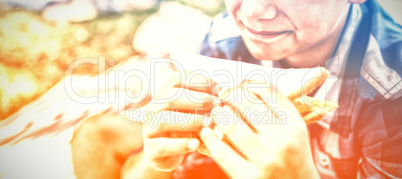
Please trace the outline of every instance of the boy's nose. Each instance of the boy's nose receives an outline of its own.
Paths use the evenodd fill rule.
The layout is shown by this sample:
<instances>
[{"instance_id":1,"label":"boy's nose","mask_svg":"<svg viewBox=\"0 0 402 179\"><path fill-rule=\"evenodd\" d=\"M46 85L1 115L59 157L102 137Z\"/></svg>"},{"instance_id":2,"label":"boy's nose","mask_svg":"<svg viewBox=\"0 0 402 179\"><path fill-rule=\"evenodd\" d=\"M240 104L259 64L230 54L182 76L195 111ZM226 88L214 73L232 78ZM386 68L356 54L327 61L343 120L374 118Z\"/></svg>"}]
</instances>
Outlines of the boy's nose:
<instances>
[{"instance_id":1,"label":"boy's nose","mask_svg":"<svg viewBox=\"0 0 402 179\"><path fill-rule=\"evenodd\" d=\"M278 12L277 8L273 3L268 0L243 0L241 7L241 14L249 20L254 19L264 19L268 20L273 19L277 16Z\"/></svg>"}]
</instances>

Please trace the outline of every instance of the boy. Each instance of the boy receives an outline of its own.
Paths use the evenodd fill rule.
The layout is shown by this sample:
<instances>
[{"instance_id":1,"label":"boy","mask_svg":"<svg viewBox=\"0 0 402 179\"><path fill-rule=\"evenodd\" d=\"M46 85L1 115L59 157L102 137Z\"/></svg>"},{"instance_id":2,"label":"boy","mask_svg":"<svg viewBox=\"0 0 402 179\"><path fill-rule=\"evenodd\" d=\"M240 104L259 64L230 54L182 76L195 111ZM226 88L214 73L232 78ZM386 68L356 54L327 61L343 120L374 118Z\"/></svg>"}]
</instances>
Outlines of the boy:
<instances>
[{"instance_id":1,"label":"boy","mask_svg":"<svg viewBox=\"0 0 402 179\"><path fill-rule=\"evenodd\" d=\"M202 46L201 53L210 56L235 60L240 59L266 66L286 68L296 68L326 66L340 82L339 91L326 91L328 98L338 101L340 107L337 113L328 120L306 127L287 100L279 94L277 104L270 103L265 106L276 106L287 114L292 123L279 128L254 126L261 131L256 135L249 133L243 133L247 138L247 145L237 137L233 137L240 129L236 127L231 131L222 132L237 143L245 156L240 156L229 148L208 128L199 123L178 129L174 124L169 125L159 124L158 128L152 128L146 125L135 128L121 124L119 129L111 127L106 117L100 117L89 120L76 132L72 145L74 166L78 177L118 177L124 164L123 177L128 178L190 176L176 174L194 167L183 167L185 154L196 151L202 142L209 151L210 155L229 176L240 178L272 178L276 177L299 178L353 178L359 176L365 178L377 178L402 177L401 166L402 156L398 153L402 148L402 123L397 117L401 115L402 95L401 75L402 71L402 33L401 26L395 23L374 0L226 0L229 17L224 17L214 23ZM199 104L193 104L187 99L181 98L163 106L151 104L146 106L145 110L154 112L169 111L166 106L171 107L194 120L198 119L194 109L202 105L205 111L221 112L225 110L206 100ZM177 89L178 84L200 99L215 99L213 92L215 85L203 86L196 89L173 78L171 88L166 89L162 96ZM88 151L100 151L93 145L86 145L81 142L89 136L115 136L114 140L106 140L100 137L91 140L101 143L112 142L109 148L103 151L103 156ZM143 149L127 145L128 138L138 141L139 131L142 127ZM185 135L180 137L176 132L200 132L201 141ZM261 112L269 109L253 104L247 104L252 110ZM217 177L223 175L210 171L204 176ZM83 165L82 155L94 164ZM255 93L261 96L267 96L271 92ZM99 170L100 166L107 166L109 170ZM235 108L246 105L234 103ZM315 95L322 95L322 90L318 90ZM336 88L335 82L329 89ZM142 151L130 153L137 149ZM105 157L114 156L111 160ZM195 175L201 176L202 172Z\"/></svg>"}]
</instances>

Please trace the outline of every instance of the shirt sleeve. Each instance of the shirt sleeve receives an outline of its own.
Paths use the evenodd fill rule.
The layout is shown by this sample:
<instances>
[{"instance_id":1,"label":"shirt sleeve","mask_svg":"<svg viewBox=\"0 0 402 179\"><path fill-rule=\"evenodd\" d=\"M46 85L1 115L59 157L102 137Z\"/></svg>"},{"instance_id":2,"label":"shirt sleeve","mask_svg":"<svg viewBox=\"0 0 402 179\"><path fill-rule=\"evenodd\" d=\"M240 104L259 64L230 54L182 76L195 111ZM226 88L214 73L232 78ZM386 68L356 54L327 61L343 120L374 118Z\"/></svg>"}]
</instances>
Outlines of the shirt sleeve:
<instances>
[{"instance_id":1,"label":"shirt sleeve","mask_svg":"<svg viewBox=\"0 0 402 179\"><path fill-rule=\"evenodd\" d=\"M363 111L361 120L357 126L359 126L358 137L361 147L362 160L359 164L359 172L362 178L402 178L402 101L402 97L395 100L389 100L384 103L372 104L366 107Z\"/></svg>"}]
</instances>

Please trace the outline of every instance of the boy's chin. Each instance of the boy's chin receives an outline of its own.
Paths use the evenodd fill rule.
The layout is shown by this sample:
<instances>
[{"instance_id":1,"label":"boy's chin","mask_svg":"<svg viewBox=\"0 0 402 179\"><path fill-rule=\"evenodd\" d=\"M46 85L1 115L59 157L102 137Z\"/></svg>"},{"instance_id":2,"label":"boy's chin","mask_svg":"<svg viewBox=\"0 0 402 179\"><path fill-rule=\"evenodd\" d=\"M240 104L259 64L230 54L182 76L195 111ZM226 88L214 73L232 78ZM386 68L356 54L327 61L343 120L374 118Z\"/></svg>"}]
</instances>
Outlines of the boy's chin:
<instances>
[{"instance_id":1,"label":"boy's chin","mask_svg":"<svg viewBox=\"0 0 402 179\"><path fill-rule=\"evenodd\" d=\"M246 43L247 48L248 48L250 53L254 58L258 60L269 61L276 61L284 59L288 57L290 53L290 50L279 47L275 47L263 45L254 44L250 43Z\"/></svg>"},{"instance_id":2,"label":"boy's chin","mask_svg":"<svg viewBox=\"0 0 402 179\"><path fill-rule=\"evenodd\" d=\"M254 52L250 52L253 57L258 60L265 61L276 61L281 60L285 58L285 56L272 53Z\"/></svg>"}]
</instances>

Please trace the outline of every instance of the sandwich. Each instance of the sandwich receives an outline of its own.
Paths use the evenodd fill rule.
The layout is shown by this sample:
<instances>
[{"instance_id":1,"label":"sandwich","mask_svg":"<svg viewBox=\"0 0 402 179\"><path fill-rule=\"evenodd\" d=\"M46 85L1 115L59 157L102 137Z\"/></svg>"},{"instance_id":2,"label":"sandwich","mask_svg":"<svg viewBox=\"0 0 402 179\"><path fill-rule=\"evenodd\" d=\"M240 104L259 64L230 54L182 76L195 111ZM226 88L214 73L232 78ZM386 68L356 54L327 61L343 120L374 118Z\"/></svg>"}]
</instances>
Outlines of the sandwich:
<instances>
[{"instance_id":1,"label":"sandwich","mask_svg":"<svg viewBox=\"0 0 402 179\"><path fill-rule=\"evenodd\" d=\"M298 69L289 69L269 68L258 65L250 64L238 61L219 59L204 56L180 51L171 51L171 61L176 71L189 71L198 72L215 81L221 86L228 88L232 88L238 86L246 80L265 82L272 84L284 95L292 102L306 124L310 124L318 121L322 119L330 112L338 107L337 102L311 97L316 90L320 88L329 76L329 71L322 67ZM211 124L216 135L230 146L242 156L245 156L228 139L220 130ZM198 149L199 153L209 156L209 152L203 144Z\"/></svg>"},{"instance_id":2,"label":"sandwich","mask_svg":"<svg viewBox=\"0 0 402 179\"><path fill-rule=\"evenodd\" d=\"M207 77L212 79L220 85L226 88L232 88L239 85L242 81L246 80L264 81L272 84L293 103L307 125L320 120L328 113L338 108L337 102L323 99L319 99L311 96L317 89L321 87L329 75L329 71L323 67L292 69L269 68L262 66L237 61L213 58L181 51L171 51L171 61L177 71L189 71L200 72Z\"/></svg>"}]
</instances>

